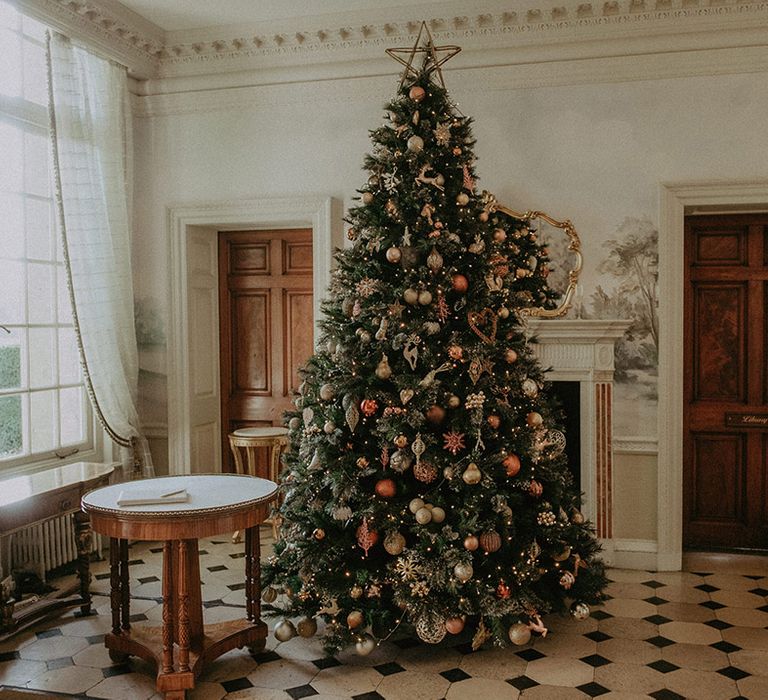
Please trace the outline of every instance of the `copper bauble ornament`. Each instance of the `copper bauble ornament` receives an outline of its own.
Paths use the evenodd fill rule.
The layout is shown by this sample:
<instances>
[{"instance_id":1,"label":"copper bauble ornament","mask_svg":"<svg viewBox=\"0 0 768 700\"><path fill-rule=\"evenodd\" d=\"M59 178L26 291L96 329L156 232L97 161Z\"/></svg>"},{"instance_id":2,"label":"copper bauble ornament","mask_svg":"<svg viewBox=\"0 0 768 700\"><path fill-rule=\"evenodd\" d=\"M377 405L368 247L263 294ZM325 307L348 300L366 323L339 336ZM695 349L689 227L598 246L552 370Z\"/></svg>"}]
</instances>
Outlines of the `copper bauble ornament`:
<instances>
[{"instance_id":1,"label":"copper bauble ornament","mask_svg":"<svg viewBox=\"0 0 768 700\"><path fill-rule=\"evenodd\" d=\"M305 617L299 621L296 627L299 635L305 638L309 638L315 635L317 631L317 621L311 617Z\"/></svg>"},{"instance_id":2,"label":"copper bauble ornament","mask_svg":"<svg viewBox=\"0 0 768 700\"><path fill-rule=\"evenodd\" d=\"M526 419L528 426L533 427L540 427L543 423L543 418L540 413L534 411L527 414Z\"/></svg>"},{"instance_id":3,"label":"copper bauble ornament","mask_svg":"<svg viewBox=\"0 0 768 700\"><path fill-rule=\"evenodd\" d=\"M286 642L296 636L296 629L293 623L290 620L284 619L277 623L274 629L274 635L276 639L281 642Z\"/></svg>"},{"instance_id":4,"label":"copper bauble ornament","mask_svg":"<svg viewBox=\"0 0 768 700\"><path fill-rule=\"evenodd\" d=\"M479 543L483 550L490 553L498 551L501 546L501 538L498 532L493 531L489 531L481 534L479 538Z\"/></svg>"},{"instance_id":5,"label":"copper bauble ornament","mask_svg":"<svg viewBox=\"0 0 768 700\"><path fill-rule=\"evenodd\" d=\"M398 263L401 259L401 252L400 248L396 247L389 247L386 252L386 259L391 263Z\"/></svg>"},{"instance_id":6,"label":"copper bauble ornament","mask_svg":"<svg viewBox=\"0 0 768 700\"><path fill-rule=\"evenodd\" d=\"M496 430L500 427L501 421L500 415L492 414L487 417L487 421L489 425L492 429Z\"/></svg>"},{"instance_id":7,"label":"copper bauble ornament","mask_svg":"<svg viewBox=\"0 0 768 700\"><path fill-rule=\"evenodd\" d=\"M312 533L314 538L319 541L324 539L326 535L325 530L321 528L316 528Z\"/></svg>"},{"instance_id":8,"label":"copper bauble ornament","mask_svg":"<svg viewBox=\"0 0 768 700\"><path fill-rule=\"evenodd\" d=\"M426 96L426 91L421 86L415 85L410 88L408 95L410 99L417 103L422 101Z\"/></svg>"},{"instance_id":9,"label":"copper bauble ornament","mask_svg":"<svg viewBox=\"0 0 768 700\"><path fill-rule=\"evenodd\" d=\"M465 583L471 579L474 573L473 568L471 564L467 563L460 562L454 566L454 575L461 583Z\"/></svg>"},{"instance_id":10,"label":"copper bauble ornament","mask_svg":"<svg viewBox=\"0 0 768 700\"><path fill-rule=\"evenodd\" d=\"M357 458L356 463L357 467L361 469L363 469L367 468L370 462L369 461L367 457L363 456Z\"/></svg>"},{"instance_id":11,"label":"copper bauble ornament","mask_svg":"<svg viewBox=\"0 0 768 700\"><path fill-rule=\"evenodd\" d=\"M454 617L446 619L445 624L446 630L451 634L458 634L462 632L464 628L465 624L464 619L460 617Z\"/></svg>"},{"instance_id":12,"label":"copper bauble ornament","mask_svg":"<svg viewBox=\"0 0 768 700\"><path fill-rule=\"evenodd\" d=\"M463 348L458 345L452 345L448 347L448 354L451 359L456 360L460 360L463 355Z\"/></svg>"},{"instance_id":13,"label":"copper bauble ornament","mask_svg":"<svg viewBox=\"0 0 768 700\"><path fill-rule=\"evenodd\" d=\"M410 511L415 514L417 511L425 506L425 502L420 498L415 498L410 501L409 506Z\"/></svg>"},{"instance_id":14,"label":"copper bauble ornament","mask_svg":"<svg viewBox=\"0 0 768 700\"><path fill-rule=\"evenodd\" d=\"M473 485L479 483L482 477L482 475L476 464L473 462L471 462L463 473L462 478L465 483L469 485Z\"/></svg>"},{"instance_id":15,"label":"copper bauble ornament","mask_svg":"<svg viewBox=\"0 0 768 700\"><path fill-rule=\"evenodd\" d=\"M493 233L493 238L495 242L500 243L505 241L507 237L506 232L500 228L496 228Z\"/></svg>"},{"instance_id":16,"label":"copper bauble ornament","mask_svg":"<svg viewBox=\"0 0 768 700\"><path fill-rule=\"evenodd\" d=\"M378 402L373 399L364 399L360 405L361 410L365 416L371 416L377 412L378 406Z\"/></svg>"},{"instance_id":17,"label":"copper bauble ornament","mask_svg":"<svg viewBox=\"0 0 768 700\"><path fill-rule=\"evenodd\" d=\"M481 211L478 216L479 220L484 223L488 221L489 217L489 215L487 211Z\"/></svg>"},{"instance_id":18,"label":"copper bauble ornament","mask_svg":"<svg viewBox=\"0 0 768 700\"><path fill-rule=\"evenodd\" d=\"M383 545L386 552L391 555L395 556L401 554L405 547L406 541L403 535L398 532L389 532L385 538Z\"/></svg>"},{"instance_id":19,"label":"copper bauble ornament","mask_svg":"<svg viewBox=\"0 0 768 700\"><path fill-rule=\"evenodd\" d=\"M462 274L456 273L452 276L451 284L454 290L460 293L465 293L468 289L468 285L469 285L467 277Z\"/></svg>"},{"instance_id":20,"label":"copper bauble ornament","mask_svg":"<svg viewBox=\"0 0 768 700\"><path fill-rule=\"evenodd\" d=\"M437 523L441 523L445 520L446 514L443 508L437 506L432 508L432 522Z\"/></svg>"},{"instance_id":21,"label":"copper bauble ornament","mask_svg":"<svg viewBox=\"0 0 768 700\"><path fill-rule=\"evenodd\" d=\"M590 610L588 605L583 602L574 602L570 608L570 614L577 620L584 620L588 618L590 614Z\"/></svg>"},{"instance_id":22,"label":"copper bauble ornament","mask_svg":"<svg viewBox=\"0 0 768 700\"><path fill-rule=\"evenodd\" d=\"M541 483L533 479L530 483L528 491L532 496L536 497L540 497L543 493L543 487Z\"/></svg>"},{"instance_id":23,"label":"copper bauble ornament","mask_svg":"<svg viewBox=\"0 0 768 700\"><path fill-rule=\"evenodd\" d=\"M396 492L396 483L391 479L380 479L375 485L375 493L382 498L391 498L395 496Z\"/></svg>"},{"instance_id":24,"label":"copper bauble ornament","mask_svg":"<svg viewBox=\"0 0 768 700\"><path fill-rule=\"evenodd\" d=\"M468 535L464 540L463 547L468 551L473 551L477 550L479 546L479 542L478 538L474 535Z\"/></svg>"},{"instance_id":25,"label":"copper bauble ornament","mask_svg":"<svg viewBox=\"0 0 768 700\"><path fill-rule=\"evenodd\" d=\"M418 480L424 483L431 483L438 477L438 469L433 465L424 461L420 461L414 466L413 471L414 477Z\"/></svg>"},{"instance_id":26,"label":"copper bauble ornament","mask_svg":"<svg viewBox=\"0 0 768 700\"><path fill-rule=\"evenodd\" d=\"M354 629L360 626L364 621L364 616L362 612L356 610L350 612L347 616L347 625L349 629Z\"/></svg>"},{"instance_id":27,"label":"copper bauble ornament","mask_svg":"<svg viewBox=\"0 0 768 700\"><path fill-rule=\"evenodd\" d=\"M505 469L507 477L512 477L516 476L519 472L521 468L521 463L520 459L517 455L513 454L508 454L503 460L503 465Z\"/></svg>"},{"instance_id":28,"label":"copper bauble ornament","mask_svg":"<svg viewBox=\"0 0 768 700\"><path fill-rule=\"evenodd\" d=\"M440 406L435 404L430 407L427 411L425 415L427 421L434 425L438 425L442 423L445 418L446 414L445 409Z\"/></svg>"},{"instance_id":29,"label":"copper bauble ornament","mask_svg":"<svg viewBox=\"0 0 768 700\"><path fill-rule=\"evenodd\" d=\"M408 438L404 435L400 434L394 439L394 443L397 447L401 449L405 448L408 444Z\"/></svg>"},{"instance_id":30,"label":"copper bauble ornament","mask_svg":"<svg viewBox=\"0 0 768 700\"><path fill-rule=\"evenodd\" d=\"M527 644L531 638L531 631L527 624L520 622L510 626L508 633L511 642L515 645L521 646Z\"/></svg>"}]
</instances>

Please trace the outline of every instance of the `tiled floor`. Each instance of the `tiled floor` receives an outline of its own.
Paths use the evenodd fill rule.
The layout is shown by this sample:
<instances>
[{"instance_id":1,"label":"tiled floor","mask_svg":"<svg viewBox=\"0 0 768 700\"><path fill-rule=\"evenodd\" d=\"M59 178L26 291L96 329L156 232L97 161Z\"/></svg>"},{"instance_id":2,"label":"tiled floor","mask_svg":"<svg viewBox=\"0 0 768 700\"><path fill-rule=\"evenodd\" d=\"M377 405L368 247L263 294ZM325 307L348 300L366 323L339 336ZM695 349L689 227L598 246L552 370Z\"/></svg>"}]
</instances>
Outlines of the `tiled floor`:
<instances>
[{"instance_id":1,"label":"tiled floor","mask_svg":"<svg viewBox=\"0 0 768 700\"><path fill-rule=\"evenodd\" d=\"M311 697L320 700L400 700L501 700L520 697L553 700L590 697L626 699L637 698L768 699L768 565L765 559L749 557L737 561L737 574L730 560L693 555L685 561L697 572L654 573L611 569L610 600L583 622L557 616L546 621L551 633L522 648L490 649L472 653L464 639L433 647L406 640L384 643L366 658L348 652L326 659L318 640L297 638L280 644L271 635L265 652L253 658L246 650L234 650L212 664L189 697L196 699L234 699L285 700ZM103 646L103 635L110 627L107 565L94 565L97 616L78 620L70 613L23 633L0 646L0 685L31 688L73 696L141 700L156 698L152 668L138 659L114 666ZM224 537L200 543L207 622L243 616L242 548ZM146 542L132 546L132 620L160 623L160 547Z\"/></svg>"}]
</instances>

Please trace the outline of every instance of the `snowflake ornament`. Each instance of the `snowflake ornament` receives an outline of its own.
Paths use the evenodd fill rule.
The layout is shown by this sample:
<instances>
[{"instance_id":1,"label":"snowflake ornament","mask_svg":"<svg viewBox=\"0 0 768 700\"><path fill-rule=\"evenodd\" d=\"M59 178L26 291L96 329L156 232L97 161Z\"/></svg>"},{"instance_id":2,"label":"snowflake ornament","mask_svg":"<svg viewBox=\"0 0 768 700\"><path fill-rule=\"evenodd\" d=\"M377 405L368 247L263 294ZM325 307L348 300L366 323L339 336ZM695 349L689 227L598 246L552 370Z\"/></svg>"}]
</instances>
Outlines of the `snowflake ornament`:
<instances>
[{"instance_id":1,"label":"snowflake ornament","mask_svg":"<svg viewBox=\"0 0 768 700\"><path fill-rule=\"evenodd\" d=\"M442 123L437 126L434 131L435 139L437 144L443 146L448 145L450 138L450 131L451 125L448 123Z\"/></svg>"},{"instance_id":2,"label":"snowflake ornament","mask_svg":"<svg viewBox=\"0 0 768 700\"><path fill-rule=\"evenodd\" d=\"M455 431L451 431L443 435L444 441L444 449L448 450L451 454L455 455L460 451L466 447L465 442L465 436L463 433L459 433Z\"/></svg>"},{"instance_id":3,"label":"snowflake ornament","mask_svg":"<svg viewBox=\"0 0 768 700\"><path fill-rule=\"evenodd\" d=\"M355 288L357 292L361 297L366 298L375 293L378 289L379 284L378 280L367 277L361 280L357 283Z\"/></svg>"}]
</instances>

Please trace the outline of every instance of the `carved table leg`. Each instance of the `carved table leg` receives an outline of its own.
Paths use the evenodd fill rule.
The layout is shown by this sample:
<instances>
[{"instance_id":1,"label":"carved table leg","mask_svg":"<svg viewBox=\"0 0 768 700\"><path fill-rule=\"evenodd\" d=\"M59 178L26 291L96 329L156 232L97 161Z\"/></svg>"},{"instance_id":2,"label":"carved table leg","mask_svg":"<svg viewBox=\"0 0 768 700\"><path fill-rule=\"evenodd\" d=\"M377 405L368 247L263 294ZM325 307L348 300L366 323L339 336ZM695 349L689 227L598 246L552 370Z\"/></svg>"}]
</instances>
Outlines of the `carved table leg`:
<instances>
[{"instance_id":1,"label":"carved table leg","mask_svg":"<svg viewBox=\"0 0 768 700\"><path fill-rule=\"evenodd\" d=\"M258 525L246 530L245 567L246 589L246 609L248 621L263 625L260 620L260 534ZM256 641L249 645L249 650L253 653L258 653L264 650L266 642L266 629L263 638Z\"/></svg>"},{"instance_id":2,"label":"carved table leg","mask_svg":"<svg viewBox=\"0 0 768 700\"><path fill-rule=\"evenodd\" d=\"M176 582L178 594L178 634L179 656L179 672L186 672L190 671L189 662L190 640L189 594L187 578L184 574L188 567L188 540L179 540L178 545L178 568L179 576Z\"/></svg>"},{"instance_id":3,"label":"carved table leg","mask_svg":"<svg viewBox=\"0 0 768 700\"><path fill-rule=\"evenodd\" d=\"M90 584L91 579L90 572L90 557L92 545L92 534L89 516L81 510L74 514L74 525L78 556L78 575L82 602L79 615L86 616L96 614L91 605Z\"/></svg>"},{"instance_id":4,"label":"carved table leg","mask_svg":"<svg viewBox=\"0 0 768 700\"><path fill-rule=\"evenodd\" d=\"M121 630L120 621L120 612L121 590L119 570L120 566L120 540L111 537L110 542L110 597L112 620L112 634L119 635Z\"/></svg>"},{"instance_id":5,"label":"carved table leg","mask_svg":"<svg viewBox=\"0 0 768 700\"><path fill-rule=\"evenodd\" d=\"M122 629L127 631L130 630L130 593L128 563L128 539L120 539L120 572L121 594L122 622Z\"/></svg>"},{"instance_id":6,"label":"carved table leg","mask_svg":"<svg viewBox=\"0 0 768 700\"><path fill-rule=\"evenodd\" d=\"M162 641L163 645L162 670L163 674L173 673L174 669L173 649L174 643L174 589L175 585L174 566L174 541L165 541L163 551L163 577L162 581L163 597L162 624Z\"/></svg>"}]
</instances>

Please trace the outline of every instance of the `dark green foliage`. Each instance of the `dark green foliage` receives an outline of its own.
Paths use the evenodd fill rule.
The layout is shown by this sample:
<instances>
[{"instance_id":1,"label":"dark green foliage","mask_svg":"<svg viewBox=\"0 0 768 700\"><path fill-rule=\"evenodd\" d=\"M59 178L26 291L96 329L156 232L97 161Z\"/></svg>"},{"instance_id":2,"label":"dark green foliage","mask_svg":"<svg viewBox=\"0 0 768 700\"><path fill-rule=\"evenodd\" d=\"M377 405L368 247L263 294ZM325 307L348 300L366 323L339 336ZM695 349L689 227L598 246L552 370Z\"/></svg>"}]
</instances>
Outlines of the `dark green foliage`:
<instances>
[{"instance_id":1,"label":"dark green foliage","mask_svg":"<svg viewBox=\"0 0 768 700\"><path fill-rule=\"evenodd\" d=\"M555 415L544 391L544 376L529 347L520 309L551 304L552 295L546 286L548 256L527 224L496 211L492 196L475 191L470 120L456 113L443 90L422 73L415 83L427 92L422 102L410 98L411 83L387 106L387 125L372 131L374 150L364 161L370 177L361 191L361 203L347 214L354 246L336 253L337 267L324 309L323 341L305 368L296 411L288 415L292 446L283 469L282 538L263 573L263 584L285 592L272 609L290 615L324 615L328 623L325 640L330 650L354 643L365 627L379 639L410 624L428 642L444 633L447 618L465 617L470 628L482 620L496 643L504 643L510 623L534 621L545 612L566 610L571 600L598 602L606 583L591 528L580 519L580 504L563 457ZM446 513L443 522L418 523L410 505L417 498ZM496 532L502 544L497 551L467 550L465 537ZM365 624L350 631L346 616L353 611L363 612ZM459 580L454 567L471 564L473 571L466 583ZM508 475L505 457L518 456L520 473ZM413 135L423 139L423 150L409 150L407 143ZM564 571L578 574L568 591L561 581ZM392 480L396 494L376 490L383 480ZM480 469L480 483L463 478L468 469ZM398 553L397 535L404 537L404 549Z\"/></svg>"}]
</instances>

